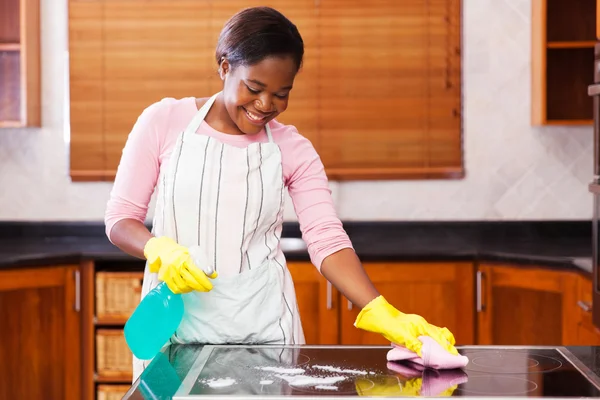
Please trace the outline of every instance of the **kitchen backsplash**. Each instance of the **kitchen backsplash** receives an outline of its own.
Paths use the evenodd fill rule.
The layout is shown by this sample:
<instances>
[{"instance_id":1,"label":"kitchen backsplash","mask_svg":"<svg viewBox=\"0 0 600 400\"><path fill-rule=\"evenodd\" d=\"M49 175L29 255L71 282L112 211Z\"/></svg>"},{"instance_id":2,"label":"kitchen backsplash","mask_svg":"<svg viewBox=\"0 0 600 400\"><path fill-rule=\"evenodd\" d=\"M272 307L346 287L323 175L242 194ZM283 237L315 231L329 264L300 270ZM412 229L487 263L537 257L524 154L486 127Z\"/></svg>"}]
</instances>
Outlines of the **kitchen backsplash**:
<instances>
[{"instance_id":1,"label":"kitchen backsplash","mask_svg":"<svg viewBox=\"0 0 600 400\"><path fill-rule=\"evenodd\" d=\"M491 220L589 219L592 211L592 198L586 186L592 177L592 127L549 127L539 128L530 126L530 39L531 7L530 0L463 0L463 87L464 138L466 178L458 181L387 181L330 183L338 213L343 220ZM111 188L111 183L71 183L68 174L68 145L64 143L68 133L67 85L67 13L66 0L41 0L42 14L42 129L0 129L0 220L101 220ZM289 197L285 216L286 220L296 220Z\"/></svg>"}]
</instances>

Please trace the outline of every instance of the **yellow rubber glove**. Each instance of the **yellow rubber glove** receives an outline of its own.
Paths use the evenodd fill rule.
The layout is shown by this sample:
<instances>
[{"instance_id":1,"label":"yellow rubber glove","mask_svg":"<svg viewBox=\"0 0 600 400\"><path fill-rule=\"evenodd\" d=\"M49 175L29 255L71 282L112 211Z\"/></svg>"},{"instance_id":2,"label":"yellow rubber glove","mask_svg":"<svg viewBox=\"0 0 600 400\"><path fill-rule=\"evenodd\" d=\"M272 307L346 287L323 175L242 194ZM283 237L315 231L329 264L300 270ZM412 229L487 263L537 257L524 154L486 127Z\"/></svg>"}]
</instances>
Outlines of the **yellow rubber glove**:
<instances>
[{"instance_id":1,"label":"yellow rubber glove","mask_svg":"<svg viewBox=\"0 0 600 400\"><path fill-rule=\"evenodd\" d=\"M148 262L151 273L158 273L159 280L164 281L172 292L177 294L190 292L194 290L205 292L212 290L213 286L208 278L214 279L218 275L214 271L209 277L195 264L188 248L178 244L173 240L167 237L153 237L146 244L144 248L144 254Z\"/></svg>"},{"instance_id":2,"label":"yellow rubber glove","mask_svg":"<svg viewBox=\"0 0 600 400\"><path fill-rule=\"evenodd\" d=\"M383 296L379 296L366 305L361 311L357 317L355 323L355 327L368 331L381 334L389 341L398 345L403 346L416 353L422 358L421 348L423 344L418 339L419 336L430 336L439 343L445 349L452 354L456 355L458 352L454 346L455 342L453 334L446 328L441 328L430 324L421 316L414 314L405 314L399 311L387 302Z\"/></svg>"},{"instance_id":3,"label":"yellow rubber glove","mask_svg":"<svg viewBox=\"0 0 600 400\"><path fill-rule=\"evenodd\" d=\"M423 384L423 377L406 379L403 383L399 378L390 376L382 379L379 379L374 382L370 380L360 378L355 381L355 388L359 397L365 396L376 397L420 397ZM432 395L436 397L450 397L459 385L452 385L441 392Z\"/></svg>"}]
</instances>

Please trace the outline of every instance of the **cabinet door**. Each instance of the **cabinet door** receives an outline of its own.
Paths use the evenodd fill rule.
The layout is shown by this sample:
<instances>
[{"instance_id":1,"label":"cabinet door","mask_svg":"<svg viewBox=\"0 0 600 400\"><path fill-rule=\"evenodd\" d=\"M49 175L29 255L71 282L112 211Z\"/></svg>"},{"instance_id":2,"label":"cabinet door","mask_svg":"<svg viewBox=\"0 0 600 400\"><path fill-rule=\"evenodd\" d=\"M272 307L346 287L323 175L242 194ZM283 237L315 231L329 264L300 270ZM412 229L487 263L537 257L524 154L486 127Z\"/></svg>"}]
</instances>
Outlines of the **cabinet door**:
<instances>
[{"instance_id":1,"label":"cabinet door","mask_svg":"<svg viewBox=\"0 0 600 400\"><path fill-rule=\"evenodd\" d=\"M441 327L447 327L454 335L458 344L474 344L474 266L470 263L368 263L363 266L378 290L391 304L404 313L412 313L422 315L428 322ZM363 331L354 327L354 322L360 310L344 298L341 307L341 344L390 344L385 338L378 334Z\"/></svg>"},{"instance_id":2,"label":"cabinet door","mask_svg":"<svg viewBox=\"0 0 600 400\"><path fill-rule=\"evenodd\" d=\"M306 344L337 344L339 340L339 296L336 290L317 270L311 263L291 262L288 266L294 281L299 312L304 331Z\"/></svg>"},{"instance_id":3,"label":"cabinet door","mask_svg":"<svg viewBox=\"0 0 600 400\"><path fill-rule=\"evenodd\" d=\"M0 399L81 399L80 381L81 367L80 357L79 270L76 266L41 268L0 271L0 319L2 326L0 330Z\"/></svg>"},{"instance_id":4,"label":"cabinet door","mask_svg":"<svg viewBox=\"0 0 600 400\"><path fill-rule=\"evenodd\" d=\"M567 271L550 270L546 268L518 267L513 265L491 264L482 264L478 271L478 284L480 296L477 301L478 317L478 344L491 345L558 345L574 343L577 339L572 329L563 330L563 327L577 326L577 316L573 309L577 302L577 275Z\"/></svg>"},{"instance_id":5,"label":"cabinet door","mask_svg":"<svg viewBox=\"0 0 600 400\"><path fill-rule=\"evenodd\" d=\"M573 305L573 311L578 318L577 325L571 328L577 330L573 334L576 338L576 342L568 344L586 346L600 346L600 330L592 323L592 284L591 280L583 276L579 276L579 295L577 299L577 305ZM565 329L569 329L569 327L565 327Z\"/></svg>"}]
</instances>

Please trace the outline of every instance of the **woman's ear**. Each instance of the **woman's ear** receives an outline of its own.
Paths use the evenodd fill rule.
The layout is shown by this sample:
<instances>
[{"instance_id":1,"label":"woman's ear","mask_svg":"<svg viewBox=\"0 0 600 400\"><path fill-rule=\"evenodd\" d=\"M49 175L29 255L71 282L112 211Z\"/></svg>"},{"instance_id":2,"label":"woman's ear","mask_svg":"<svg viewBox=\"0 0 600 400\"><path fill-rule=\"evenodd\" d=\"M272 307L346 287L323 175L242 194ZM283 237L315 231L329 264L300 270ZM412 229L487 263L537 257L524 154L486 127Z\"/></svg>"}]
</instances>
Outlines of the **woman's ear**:
<instances>
[{"instance_id":1,"label":"woman's ear","mask_svg":"<svg viewBox=\"0 0 600 400\"><path fill-rule=\"evenodd\" d=\"M218 70L220 78L224 81L225 77L230 70L230 66L226 58L223 58L219 67L219 70Z\"/></svg>"}]
</instances>

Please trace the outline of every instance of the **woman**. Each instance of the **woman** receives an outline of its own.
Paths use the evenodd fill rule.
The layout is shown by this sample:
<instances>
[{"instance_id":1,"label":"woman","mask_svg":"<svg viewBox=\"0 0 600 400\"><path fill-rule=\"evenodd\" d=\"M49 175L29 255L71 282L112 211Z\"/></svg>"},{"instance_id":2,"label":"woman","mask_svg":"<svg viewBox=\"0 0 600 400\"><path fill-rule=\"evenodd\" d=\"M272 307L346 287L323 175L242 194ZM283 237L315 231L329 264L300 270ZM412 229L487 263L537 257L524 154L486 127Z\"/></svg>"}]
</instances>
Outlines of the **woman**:
<instances>
[{"instance_id":1,"label":"woman","mask_svg":"<svg viewBox=\"0 0 600 400\"><path fill-rule=\"evenodd\" d=\"M273 8L257 7L240 11L226 23L219 37L216 53L219 75L223 82L223 90L209 98L163 99L143 111L127 140L106 212L107 235L114 244L127 253L147 260L142 297L163 280L175 293L184 293L185 314L172 342L188 343L303 344L304 339L292 280L279 244L283 218L282 214L285 189L289 191L313 263L328 280L354 304L362 309L355 324L358 328L382 334L386 339L420 353L419 335L431 336L456 355L453 335L446 329L430 325L420 316L401 313L380 296L365 273L334 209L324 168L313 146L292 126L279 123L274 119L286 110L296 74L300 69L304 52L303 41L295 25ZM154 187L158 193L152 234L143 224ZM136 361L135 377L142 371Z\"/></svg>"}]
</instances>

